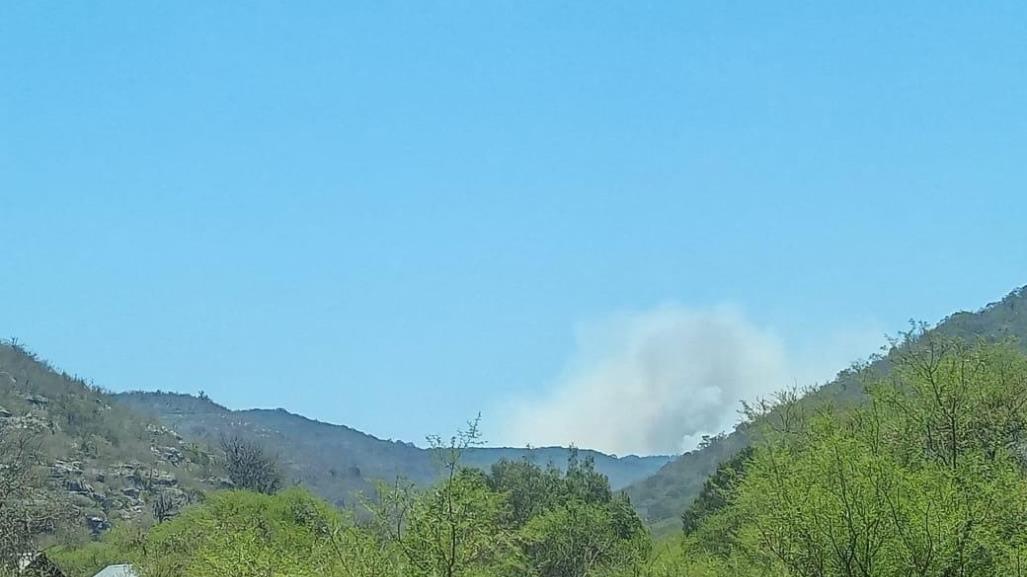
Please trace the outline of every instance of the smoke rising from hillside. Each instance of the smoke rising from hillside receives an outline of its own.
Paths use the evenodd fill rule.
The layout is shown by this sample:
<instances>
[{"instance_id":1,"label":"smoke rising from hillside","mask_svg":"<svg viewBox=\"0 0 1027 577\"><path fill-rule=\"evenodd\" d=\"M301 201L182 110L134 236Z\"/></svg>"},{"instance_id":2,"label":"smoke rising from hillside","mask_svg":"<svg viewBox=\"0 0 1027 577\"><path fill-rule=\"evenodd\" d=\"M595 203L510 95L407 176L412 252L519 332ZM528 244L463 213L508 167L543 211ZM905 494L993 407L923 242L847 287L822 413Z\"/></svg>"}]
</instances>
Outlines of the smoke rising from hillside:
<instances>
[{"instance_id":1,"label":"smoke rising from hillside","mask_svg":"<svg viewBox=\"0 0 1027 577\"><path fill-rule=\"evenodd\" d=\"M814 371L791 363L782 341L774 333L751 322L735 308L692 309L678 306L665 306L645 312L622 315L579 331L578 351L567 372L544 397L514 401L503 424L505 441L535 445L570 444L621 454L677 453L692 448L703 435L730 429L737 422L741 401L754 399L797 383L811 385ZM825 380L855 357L830 362L820 355L818 365L832 367L815 376Z\"/></svg>"}]
</instances>

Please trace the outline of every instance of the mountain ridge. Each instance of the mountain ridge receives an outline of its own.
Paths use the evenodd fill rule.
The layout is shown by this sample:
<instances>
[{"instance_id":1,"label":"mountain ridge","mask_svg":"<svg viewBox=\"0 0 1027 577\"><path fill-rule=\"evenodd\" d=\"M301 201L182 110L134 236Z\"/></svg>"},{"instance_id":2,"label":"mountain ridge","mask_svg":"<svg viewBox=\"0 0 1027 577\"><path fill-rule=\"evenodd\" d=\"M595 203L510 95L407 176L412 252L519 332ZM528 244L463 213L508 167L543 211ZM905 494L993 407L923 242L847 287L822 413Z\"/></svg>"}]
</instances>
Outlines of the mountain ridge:
<instances>
[{"instance_id":1,"label":"mountain ridge","mask_svg":"<svg viewBox=\"0 0 1027 577\"><path fill-rule=\"evenodd\" d=\"M279 457L289 479L304 485L340 506L353 505L363 496L373 495L375 481L391 481L400 476L419 485L428 485L439 478L439 471L432 457L432 450L404 441L383 439L348 426L318 420L280 408L270 409L228 409L205 396L159 391L131 391L114 395L115 400L130 408L161 420L192 441L214 444L224 437L236 434L250 436L258 440ZM611 486L618 489L655 472L661 466L671 460L672 456L614 456L588 449L574 449L580 458L592 458L598 470L610 479ZM510 460L526 459L540 465L564 466L573 449L566 447L471 447L464 452L463 461L466 466L486 469L502 458Z\"/></svg>"}]
</instances>

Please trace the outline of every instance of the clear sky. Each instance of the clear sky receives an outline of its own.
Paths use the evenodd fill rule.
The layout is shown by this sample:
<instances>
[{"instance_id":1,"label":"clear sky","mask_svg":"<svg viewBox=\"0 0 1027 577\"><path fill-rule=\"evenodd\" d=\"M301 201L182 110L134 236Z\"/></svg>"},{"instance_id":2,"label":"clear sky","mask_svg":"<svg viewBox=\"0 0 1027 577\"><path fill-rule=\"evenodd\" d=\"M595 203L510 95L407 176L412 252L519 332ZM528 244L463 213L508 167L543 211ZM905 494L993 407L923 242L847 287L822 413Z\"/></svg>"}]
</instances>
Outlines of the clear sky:
<instances>
[{"instance_id":1,"label":"clear sky","mask_svg":"<svg viewBox=\"0 0 1027 577\"><path fill-rule=\"evenodd\" d=\"M734 342L767 344L776 388L782 374L804 379L817 361L841 362L871 353L882 332L895 332L910 318L934 321L957 309L976 309L1027 280L1027 2L522 1L220 2L11 0L0 6L0 333L17 337L57 365L111 389L158 388L207 393L231 407L279 407L393 438L420 440L427 433L449 431L481 409L491 442L533 442L530 425L503 426L509 406L589 393L594 382L619 379L618 369L590 378L634 350L631 335L668 334L670 357L706 359L704 327L725 327ZM644 440L599 449L654 451ZM601 446L604 438L586 432L577 441ZM691 360L658 385L672 387ZM671 434L689 435L717 425L707 423Z\"/></svg>"}]
</instances>

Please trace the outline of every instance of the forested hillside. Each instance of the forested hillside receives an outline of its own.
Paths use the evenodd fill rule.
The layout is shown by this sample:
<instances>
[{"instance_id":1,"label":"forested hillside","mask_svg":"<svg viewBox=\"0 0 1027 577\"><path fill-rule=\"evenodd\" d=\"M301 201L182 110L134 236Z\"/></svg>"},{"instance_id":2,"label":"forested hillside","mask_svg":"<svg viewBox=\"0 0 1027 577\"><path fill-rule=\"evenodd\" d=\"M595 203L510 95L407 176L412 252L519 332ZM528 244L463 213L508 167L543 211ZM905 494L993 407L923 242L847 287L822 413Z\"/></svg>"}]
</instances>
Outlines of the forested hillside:
<instances>
[{"instance_id":1,"label":"forested hillside","mask_svg":"<svg viewBox=\"0 0 1027 577\"><path fill-rule=\"evenodd\" d=\"M405 442L384 440L345 426L320 422L280 409L231 411L207 398L175 393L157 392L133 392L115 395L117 401L134 410L149 414L167 423L190 440L215 445L225 436L240 434L260 441L270 452L279 456L287 477L338 505L351 505L357 502L361 493L366 497L374 492L374 482L402 477L422 486L428 485L439 479L439 469L431 451ZM613 457L596 451L579 450L580 457L593 459L597 471L608 477L613 488L618 489L653 473L669 461L671 457ZM529 449L470 447L463 453L463 465L486 470L501 459L529 461L543 467L550 463L563 467L571 453L567 448L551 447Z\"/></svg>"},{"instance_id":2,"label":"forested hillside","mask_svg":"<svg viewBox=\"0 0 1027 577\"><path fill-rule=\"evenodd\" d=\"M677 574L713 577L776 576L875 576L1024 575L1027 552L1027 451L1027 357L1011 342L964 341L935 333L916 332L890 353L891 371L867 375L867 401L855 407L829 403L813 406L796 396L784 395L773 408L758 415L759 437L752 448L721 468L683 518L685 534L672 565Z\"/></svg>"},{"instance_id":3,"label":"forested hillside","mask_svg":"<svg viewBox=\"0 0 1027 577\"><path fill-rule=\"evenodd\" d=\"M715 439L696 450L683 455L664 466L654 475L631 485L627 490L635 506L651 526L666 530L677 527L680 515L699 494L706 479L712 475L720 465L756 440L752 425L743 422L736 430ZM930 330L930 334L970 340L981 338L989 340L1012 339L1027 351L1027 289L1021 288L1012 292L1000 301L992 303L977 311L954 313ZM868 375L845 369L831 382L808 395L804 402L813 404L830 403L845 405L863 402L867 399L862 380ZM872 360L867 370L871 373L887 373L893 359L890 354Z\"/></svg>"}]
</instances>

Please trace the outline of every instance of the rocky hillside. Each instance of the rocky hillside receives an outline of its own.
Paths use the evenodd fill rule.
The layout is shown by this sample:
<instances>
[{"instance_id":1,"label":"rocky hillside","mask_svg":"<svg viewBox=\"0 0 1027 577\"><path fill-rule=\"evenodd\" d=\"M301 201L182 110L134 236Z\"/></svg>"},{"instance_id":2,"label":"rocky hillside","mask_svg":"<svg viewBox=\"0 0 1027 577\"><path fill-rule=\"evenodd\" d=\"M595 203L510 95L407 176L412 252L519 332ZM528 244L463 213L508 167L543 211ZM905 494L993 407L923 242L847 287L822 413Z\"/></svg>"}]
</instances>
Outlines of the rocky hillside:
<instances>
[{"instance_id":1,"label":"rocky hillside","mask_svg":"<svg viewBox=\"0 0 1027 577\"><path fill-rule=\"evenodd\" d=\"M110 396L80 379L58 371L15 342L0 342L0 434L31 433L40 442L46 469L40 477L43 486L53 497L69 504L74 517L95 533L103 531L119 520L146 520L152 515L153 505L158 499L177 505L190 501L201 491L219 482L216 468L207 452L156 421L142 417L112 400Z\"/></svg>"},{"instance_id":2,"label":"rocky hillside","mask_svg":"<svg viewBox=\"0 0 1027 577\"><path fill-rule=\"evenodd\" d=\"M730 458L752 441L751 428L743 425L729 434L719 438L698 450L687 453L668 463L653 476L636 482L627 489L633 503L647 521L654 526L679 527L679 517L699 493L706 479L713 474L719 464ZM945 319L931 330L943 335L967 339L1015 339L1027 350L1027 286L1014 291L998 302L992 303L977 311L956 313ZM858 403L865 397L860 383L851 371L841 371L835 380L809 395L808 402L832 401L836 403ZM886 355L872 363L870 370L884 372L888 370L889 360Z\"/></svg>"},{"instance_id":3,"label":"rocky hillside","mask_svg":"<svg viewBox=\"0 0 1027 577\"><path fill-rule=\"evenodd\" d=\"M431 453L410 443L383 440L351 428L312 420L280 409L232 411L208 399L184 394L156 392L132 392L114 396L118 401L133 410L149 414L173 427L188 439L215 445L221 437L238 434L258 439L272 452L278 455L292 481L301 483L339 505L351 504L362 494L371 495L374 480L392 480L400 476L422 485L433 482L439 474ZM613 457L599 452L582 450L580 457L593 457L597 470L608 476L614 488L620 488L652 474L669 461L671 457ZM494 448L474 448L465 453L464 462L470 466L486 468L501 459L528 459L541 465L552 463L559 466L565 464L570 453L567 448L549 447L532 449Z\"/></svg>"}]
</instances>

